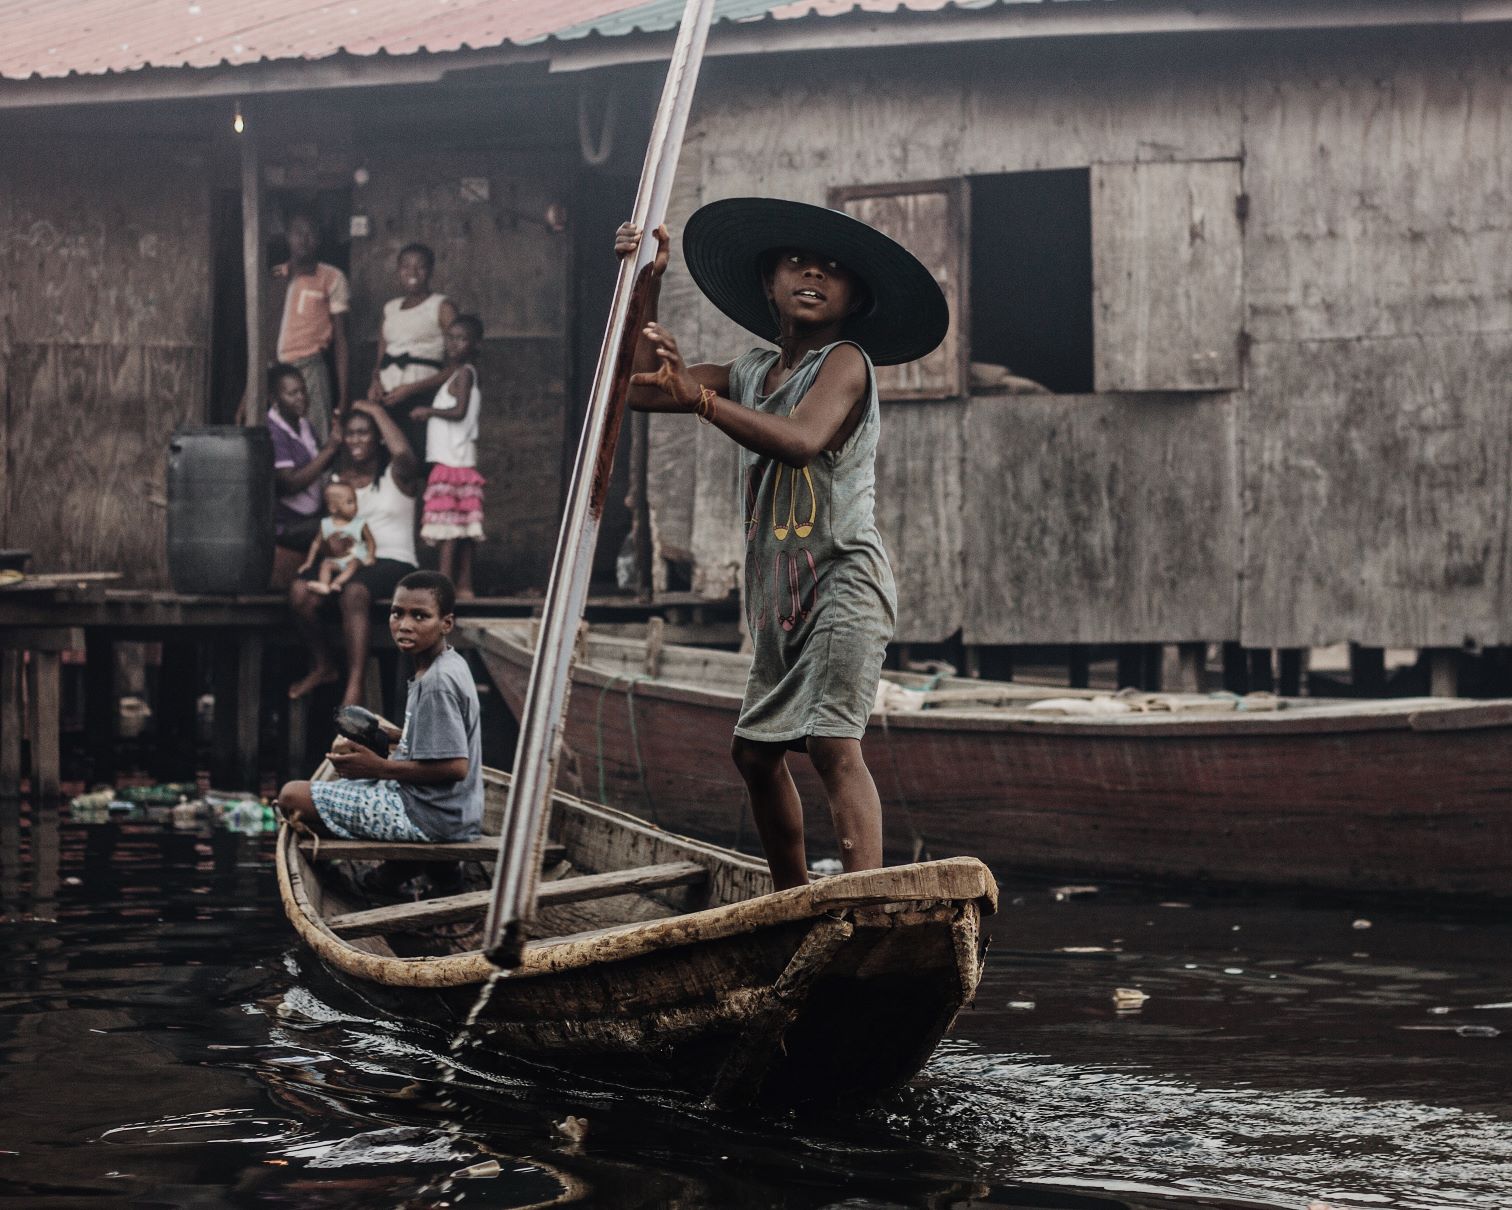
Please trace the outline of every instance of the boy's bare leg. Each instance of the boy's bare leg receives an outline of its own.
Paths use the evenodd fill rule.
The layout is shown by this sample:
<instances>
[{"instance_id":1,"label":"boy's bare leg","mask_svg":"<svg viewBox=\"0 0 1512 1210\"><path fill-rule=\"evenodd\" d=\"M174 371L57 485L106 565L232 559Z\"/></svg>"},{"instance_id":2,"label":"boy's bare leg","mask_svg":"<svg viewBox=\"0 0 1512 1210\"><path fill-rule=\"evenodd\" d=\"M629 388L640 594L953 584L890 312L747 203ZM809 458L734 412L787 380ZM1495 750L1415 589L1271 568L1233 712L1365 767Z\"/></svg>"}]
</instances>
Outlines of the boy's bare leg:
<instances>
[{"instance_id":1,"label":"boy's bare leg","mask_svg":"<svg viewBox=\"0 0 1512 1210\"><path fill-rule=\"evenodd\" d=\"M732 742L731 754L748 790L755 822L771 872L775 889L780 890L808 883L801 800L785 761L785 745L761 743L737 737Z\"/></svg>"},{"instance_id":2,"label":"boy's bare leg","mask_svg":"<svg viewBox=\"0 0 1512 1210\"><path fill-rule=\"evenodd\" d=\"M339 595L343 635L348 671L347 685L341 705L360 705L364 701L365 673L369 650L371 593L362 581L354 581Z\"/></svg>"},{"instance_id":3,"label":"boy's bare leg","mask_svg":"<svg viewBox=\"0 0 1512 1210\"><path fill-rule=\"evenodd\" d=\"M290 603L296 627L311 654L312 666L308 674L290 686L289 696L296 699L305 696L319 686L336 680L339 674L326 643L318 614L324 598L313 590L311 581L296 580L290 590Z\"/></svg>"},{"instance_id":4,"label":"boy's bare leg","mask_svg":"<svg viewBox=\"0 0 1512 1210\"><path fill-rule=\"evenodd\" d=\"M321 821L310 792L310 782L303 780L288 783L281 789L277 800L279 808L290 823L322 837L332 838L333 834Z\"/></svg>"},{"instance_id":5,"label":"boy's bare leg","mask_svg":"<svg viewBox=\"0 0 1512 1210\"><path fill-rule=\"evenodd\" d=\"M879 795L862 755L860 740L810 736L807 742L808 754L826 789L843 867L847 872L881 867L883 863L882 818Z\"/></svg>"},{"instance_id":6,"label":"boy's bare leg","mask_svg":"<svg viewBox=\"0 0 1512 1210\"><path fill-rule=\"evenodd\" d=\"M455 548L456 576L455 581L457 598L461 600L470 600L475 598L472 578L473 556L473 540L468 538L456 539Z\"/></svg>"}]
</instances>

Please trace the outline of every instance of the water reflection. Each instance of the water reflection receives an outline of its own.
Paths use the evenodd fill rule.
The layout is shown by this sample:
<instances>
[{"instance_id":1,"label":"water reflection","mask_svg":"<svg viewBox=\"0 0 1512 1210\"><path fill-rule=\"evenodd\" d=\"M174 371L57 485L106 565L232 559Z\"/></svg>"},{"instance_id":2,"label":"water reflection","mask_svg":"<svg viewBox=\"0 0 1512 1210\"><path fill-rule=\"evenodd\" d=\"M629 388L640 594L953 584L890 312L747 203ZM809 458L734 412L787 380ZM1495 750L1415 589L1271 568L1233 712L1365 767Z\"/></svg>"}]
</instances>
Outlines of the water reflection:
<instances>
[{"instance_id":1,"label":"water reflection","mask_svg":"<svg viewBox=\"0 0 1512 1210\"><path fill-rule=\"evenodd\" d=\"M1008 884L980 999L918 1081L881 1105L821 1118L743 1119L706 1115L683 1102L524 1067L482 1068L464 1054L455 1084L441 1080L447 1037L381 1016L294 945L277 906L268 835L124 811L84 824L62 809L0 802L0 1098L0 1203L28 1206L519 1206L549 1204L649 1206L1035 1206L1058 1210L1186 1206L1505 1207L1512 1184L1512 1061L1505 1037L1456 1029L1512 1025L1511 927L1500 920L1393 905L1293 905L1271 899L1189 897L1181 901L1111 889L1056 898L1052 887ZM576 1142L557 1127L570 1115L587 1119L587 1137ZM1133 1012L1114 998L1121 987L1146 995Z\"/></svg>"}]
</instances>

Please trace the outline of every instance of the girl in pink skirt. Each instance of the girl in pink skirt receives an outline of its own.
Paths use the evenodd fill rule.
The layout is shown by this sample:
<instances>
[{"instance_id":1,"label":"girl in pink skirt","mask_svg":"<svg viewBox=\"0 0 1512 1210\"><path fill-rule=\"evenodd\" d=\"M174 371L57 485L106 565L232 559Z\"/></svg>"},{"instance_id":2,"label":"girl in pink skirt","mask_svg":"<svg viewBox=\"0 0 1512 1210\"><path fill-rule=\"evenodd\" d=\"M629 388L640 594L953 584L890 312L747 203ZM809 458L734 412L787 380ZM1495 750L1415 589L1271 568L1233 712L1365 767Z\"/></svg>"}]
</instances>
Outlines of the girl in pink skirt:
<instances>
[{"instance_id":1,"label":"girl in pink skirt","mask_svg":"<svg viewBox=\"0 0 1512 1210\"><path fill-rule=\"evenodd\" d=\"M472 580L473 542L483 537L483 489L486 482L476 469L476 448L481 397L475 363L483 336L482 322L474 315L459 315L446 327L445 350L451 372L431 405L411 410L412 420L426 420L426 455L433 464L424 494L420 537L429 544L440 546L439 571L454 580L458 600L475 597Z\"/></svg>"}]
</instances>

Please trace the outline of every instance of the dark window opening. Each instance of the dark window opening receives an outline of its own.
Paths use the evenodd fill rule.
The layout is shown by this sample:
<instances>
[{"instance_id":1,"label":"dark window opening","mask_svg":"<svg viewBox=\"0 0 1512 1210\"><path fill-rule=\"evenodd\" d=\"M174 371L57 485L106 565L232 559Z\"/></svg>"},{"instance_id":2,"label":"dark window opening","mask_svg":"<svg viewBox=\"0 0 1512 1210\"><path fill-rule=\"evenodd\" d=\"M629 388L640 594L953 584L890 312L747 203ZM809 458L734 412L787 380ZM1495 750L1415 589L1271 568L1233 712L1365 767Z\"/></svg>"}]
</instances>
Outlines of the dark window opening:
<instances>
[{"instance_id":1,"label":"dark window opening","mask_svg":"<svg viewBox=\"0 0 1512 1210\"><path fill-rule=\"evenodd\" d=\"M1093 389L1093 324L1090 171L1075 169L970 177L971 198L970 291L972 390L982 394L1026 389L1022 383L1004 382L1007 375L1037 383L1053 393L1091 393Z\"/></svg>"}]
</instances>

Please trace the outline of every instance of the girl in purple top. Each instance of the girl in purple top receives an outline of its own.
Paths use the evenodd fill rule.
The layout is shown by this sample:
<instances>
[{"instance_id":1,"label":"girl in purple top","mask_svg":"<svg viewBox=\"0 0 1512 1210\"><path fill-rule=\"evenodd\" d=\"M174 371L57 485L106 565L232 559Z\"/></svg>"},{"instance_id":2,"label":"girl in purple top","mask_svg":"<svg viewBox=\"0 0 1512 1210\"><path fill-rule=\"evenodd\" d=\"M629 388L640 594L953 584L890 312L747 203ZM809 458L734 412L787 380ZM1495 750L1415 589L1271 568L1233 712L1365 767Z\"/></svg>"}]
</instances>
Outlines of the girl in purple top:
<instances>
[{"instance_id":1,"label":"girl in purple top","mask_svg":"<svg viewBox=\"0 0 1512 1210\"><path fill-rule=\"evenodd\" d=\"M268 390L271 401L267 421L272 439L277 497L275 509L275 556L271 587L284 590L293 582L301 562L318 529L321 505L320 484L342 447L342 431L338 421L323 445L317 443L308 418L308 392L300 370L281 362L269 369Z\"/></svg>"}]
</instances>

